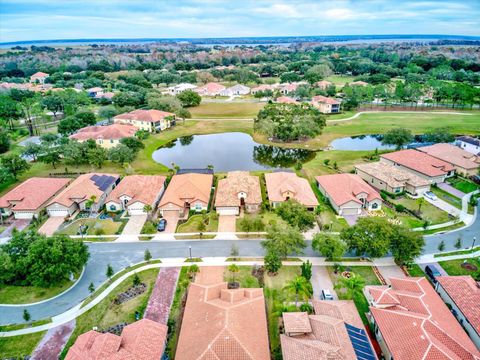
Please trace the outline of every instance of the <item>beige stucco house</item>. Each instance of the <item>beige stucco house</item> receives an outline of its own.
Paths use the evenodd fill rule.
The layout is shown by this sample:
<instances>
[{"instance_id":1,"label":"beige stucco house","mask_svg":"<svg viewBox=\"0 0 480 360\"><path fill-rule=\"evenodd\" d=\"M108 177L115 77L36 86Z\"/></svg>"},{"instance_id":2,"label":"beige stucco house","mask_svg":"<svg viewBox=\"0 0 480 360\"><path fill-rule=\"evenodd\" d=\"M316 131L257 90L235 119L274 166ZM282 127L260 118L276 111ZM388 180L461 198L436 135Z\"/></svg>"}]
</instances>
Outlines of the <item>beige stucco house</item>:
<instances>
[{"instance_id":1,"label":"beige stucco house","mask_svg":"<svg viewBox=\"0 0 480 360\"><path fill-rule=\"evenodd\" d=\"M451 144L445 143L439 143L432 145L418 148L418 150L423 152L440 160L447 162L455 168L456 173L466 176L476 175L480 167L480 157Z\"/></svg>"},{"instance_id":2,"label":"beige stucco house","mask_svg":"<svg viewBox=\"0 0 480 360\"><path fill-rule=\"evenodd\" d=\"M244 208L245 212L250 213L255 213L259 211L262 202L262 198L259 177L251 175L247 172L241 171L228 172L226 178L219 180L215 200L215 207L217 212L221 215L239 215L241 207Z\"/></svg>"},{"instance_id":3,"label":"beige stucco house","mask_svg":"<svg viewBox=\"0 0 480 360\"><path fill-rule=\"evenodd\" d=\"M133 125L138 129L150 132L157 132L162 131L170 127L173 121L175 121L175 114L168 112L156 110L147 110L140 109L129 112L121 114L114 117L114 122L118 124L122 124Z\"/></svg>"},{"instance_id":4,"label":"beige stucco house","mask_svg":"<svg viewBox=\"0 0 480 360\"><path fill-rule=\"evenodd\" d=\"M317 199L307 179L305 179L298 176L294 173L288 172L274 172L272 173L266 173L265 176L266 187L269 203L274 208L279 204L290 199L293 199L299 202L310 210L314 210L319 204Z\"/></svg>"},{"instance_id":5,"label":"beige stucco house","mask_svg":"<svg viewBox=\"0 0 480 360\"><path fill-rule=\"evenodd\" d=\"M94 140L99 146L108 149L119 145L122 138L133 137L138 130L134 125L130 125L117 123L105 126L91 126L80 129L75 133L68 137L75 140L79 142L84 142L90 139Z\"/></svg>"},{"instance_id":6,"label":"beige stucco house","mask_svg":"<svg viewBox=\"0 0 480 360\"><path fill-rule=\"evenodd\" d=\"M313 97L311 103L313 106L319 109L319 111L325 114L337 113L340 112L340 102L332 98L330 98L323 96L319 95Z\"/></svg>"}]
</instances>

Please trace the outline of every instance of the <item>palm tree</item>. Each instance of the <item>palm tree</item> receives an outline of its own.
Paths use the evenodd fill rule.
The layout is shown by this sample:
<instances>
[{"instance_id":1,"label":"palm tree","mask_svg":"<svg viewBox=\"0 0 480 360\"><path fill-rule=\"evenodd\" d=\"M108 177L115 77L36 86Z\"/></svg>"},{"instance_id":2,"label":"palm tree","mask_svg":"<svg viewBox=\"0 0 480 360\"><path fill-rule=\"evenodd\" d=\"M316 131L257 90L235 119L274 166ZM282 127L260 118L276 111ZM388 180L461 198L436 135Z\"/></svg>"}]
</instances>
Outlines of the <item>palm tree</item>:
<instances>
[{"instance_id":1,"label":"palm tree","mask_svg":"<svg viewBox=\"0 0 480 360\"><path fill-rule=\"evenodd\" d=\"M90 210L90 213L94 212L92 208L95 203L96 199L96 196L94 195L93 194L85 204L86 209Z\"/></svg>"},{"instance_id":2,"label":"palm tree","mask_svg":"<svg viewBox=\"0 0 480 360\"><path fill-rule=\"evenodd\" d=\"M308 300L312 294L312 287L309 281L302 276L298 276L287 283L283 289L295 294L295 305L297 308L298 304L299 296L303 296L304 300Z\"/></svg>"},{"instance_id":3,"label":"palm tree","mask_svg":"<svg viewBox=\"0 0 480 360\"><path fill-rule=\"evenodd\" d=\"M189 266L188 270L189 276L193 279L191 280L195 281L195 278L196 274L200 272L199 266L195 264L193 264Z\"/></svg>"},{"instance_id":4,"label":"palm tree","mask_svg":"<svg viewBox=\"0 0 480 360\"><path fill-rule=\"evenodd\" d=\"M354 274L356 273L351 273L351 275L349 278L341 277L338 280L335 286L334 285L335 289L344 289L346 294L347 299L353 299L356 295L361 294L365 285L365 280L359 275Z\"/></svg>"},{"instance_id":5,"label":"palm tree","mask_svg":"<svg viewBox=\"0 0 480 360\"><path fill-rule=\"evenodd\" d=\"M143 208L143 210L147 215L147 219L150 220L151 216L151 212L153 209L151 205L149 204L145 204Z\"/></svg>"},{"instance_id":6,"label":"palm tree","mask_svg":"<svg viewBox=\"0 0 480 360\"><path fill-rule=\"evenodd\" d=\"M235 281L235 273L239 272L240 270L240 269L236 264L232 264L228 266L228 270L232 275L232 283L236 282Z\"/></svg>"},{"instance_id":7,"label":"palm tree","mask_svg":"<svg viewBox=\"0 0 480 360\"><path fill-rule=\"evenodd\" d=\"M421 208L424 203L425 203L425 199L423 197L419 197L416 201L418 205L418 212L420 213Z\"/></svg>"}]
</instances>

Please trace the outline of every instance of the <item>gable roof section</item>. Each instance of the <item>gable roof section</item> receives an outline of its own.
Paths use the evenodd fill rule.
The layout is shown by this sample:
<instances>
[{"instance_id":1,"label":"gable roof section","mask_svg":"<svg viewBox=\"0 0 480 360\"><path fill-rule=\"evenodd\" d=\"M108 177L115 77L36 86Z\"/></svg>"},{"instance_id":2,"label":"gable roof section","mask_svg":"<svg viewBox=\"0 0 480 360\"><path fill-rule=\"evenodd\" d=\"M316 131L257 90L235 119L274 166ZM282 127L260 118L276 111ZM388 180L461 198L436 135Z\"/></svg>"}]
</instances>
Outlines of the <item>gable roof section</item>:
<instances>
[{"instance_id":1,"label":"gable roof section","mask_svg":"<svg viewBox=\"0 0 480 360\"><path fill-rule=\"evenodd\" d=\"M118 123L105 126L91 126L80 129L75 133L69 136L69 138L83 141L89 139L100 140L100 139L111 140L109 139L115 140L134 136L137 130L136 126L125 124L121 124Z\"/></svg>"},{"instance_id":2,"label":"gable roof section","mask_svg":"<svg viewBox=\"0 0 480 360\"><path fill-rule=\"evenodd\" d=\"M241 191L247 194L245 201L246 204L260 204L262 200L259 177L251 175L245 171L234 171L228 173L226 178L219 180L217 190L215 201L215 207L230 206L240 206L240 201L238 195Z\"/></svg>"},{"instance_id":3,"label":"gable roof section","mask_svg":"<svg viewBox=\"0 0 480 360\"><path fill-rule=\"evenodd\" d=\"M446 162L429 155L423 152L412 149L407 149L381 155L382 158L392 161L410 169L431 177L438 176L444 176L449 172L454 170L453 166Z\"/></svg>"},{"instance_id":4,"label":"gable roof section","mask_svg":"<svg viewBox=\"0 0 480 360\"><path fill-rule=\"evenodd\" d=\"M430 185L429 181L414 174L400 168L392 165L388 163L380 162L375 162L371 163L367 163L363 164L355 165L355 168L360 170L377 179L384 182L388 185L394 188L406 186L407 184L415 187L422 186L426 186Z\"/></svg>"},{"instance_id":5,"label":"gable roof section","mask_svg":"<svg viewBox=\"0 0 480 360\"><path fill-rule=\"evenodd\" d=\"M335 99L326 97L325 96L317 95L312 98L312 102L313 104L318 103L322 103L334 105L338 105L341 103Z\"/></svg>"},{"instance_id":6,"label":"gable roof section","mask_svg":"<svg viewBox=\"0 0 480 360\"><path fill-rule=\"evenodd\" d=\"M480 167L480 157L477 156L458 147L457 146L445 143L440 143L429 146L421 147L416 149L430 155L436 158L444 161L454 166L457 166L466 169L475 169Z\"/></svg>"},{"instance_id":7,"label":"gable roof section","mask_svg":"<svg viewBox=\"0 0 480 360\"><path fill-rule=\"evenodd\" d=\"M151 110L138 109L130 112L121 114L114 117L114 120L128 120L148 122L153 122L162 121L166 117L171 116L175 116L175 114L168 112L151 109Z\"/></svg>"},{"instance_id":8,"label":"gable roof section","mask_svg":"<svg viewBox=\"0 0 480 360\"><path fill-rule=\"evenodd\" d=\"M371 201L375 199L381 199L380 194L372 187L361 179L358 175L344 173L342 174L337 174L318 176L315 178L320 186L324 189L336 205L340 206L350 201L362 204L360 200L356 196L362 193L367 193L367 201Z\"/></svg>"},{"instance_id":9,"label":"gable roof section","mask_svg":"<svg viewBox=\"0 0 480 360\"><path fill-rule=\"evenodd\" d=\"M292 197L303 205L311 207L318 205L318 201L307 179L305 179L298 176L294 173L286 172L265 173L266 188L269 200L274 202L279 201L284 201L285 199L281 194L288 190L294 194Z\"/></svg>"},{"instance_id":10,"label":"gable roof section","mask_svg":"<svg viewBox=\"0 0 480 360\"><path fill-rule=\"evenodd\" d=\"M193 90L194 91L200 94L207 95L217 95L223 90L227 88L223 85L215 82L211 82L204 85Z\"/></svg>"},{"instance_id":11,"label":"gable roof section","mask_svg":"<svg viewBox=\"0 0 480 360\"><path fill-rule=\"evenodd\" d=\"M131 175L123 178L113 191L108 195L106 202L111 201L121 203L120 196L126 195L132 198L127 205L130 205L136 202L141 202L153 206L158 195L164 185L166 178L165 176L147 175Z\"/></svg>"},{"instance_id":12,"label":"gable roof section","mask_svg":"<svg viewBox=\"0 0 480 360\"><path fill-rule=\"evenodd\" d=\"M365 291L371 295L374 300L370 310L390 352L395 359L407 359L411 360L422 359L435 359L471 360L480 358L480 353L430 284L426 278L391 278L391 287L385 286L367 286ZM396 298L397 304L386 304ZM389 296L389 301L385 296Z\"/></svg>"},{"instance_id":13,"label":"gable roof section","mask_svg":"<svg viewBox=\"0 0 480 360\"><path fill-rule=\"evenodd\" d=\"M173 176L160 202L159 206L161 207L169 203L172 203L183 208L185 201L193 202L198 201L208 204L210 197L211 189L213 181L213 175L209 174L187 173L186 174L176 175Z\"/></svg>"},{"instance_id":14,"label":"gable roof section","mask_svg":"<svg viewBox=\"0 0 480 360\"><path fill-rule=\"evenodd\" d=\"M39 208L62 189L72 180L68 178L46 178L34 177L25 181L1 197L0 198L0 208L8 208L12 206L14 211L17 210L21 211L36 210Z\"/></svg>"},{"instance_id":15,"label":"gable roof section","mask_svg":"<svg viewBox=\"0 0 480 360\"><path fill-rule=\"evenodd\" d=\"M31 75L31 78L42 77L48 77L49 75L48 73L40 72L36 72L35 74Z\"/></svg>"},{"instance_id":16,"label":"gable roof section","mask_svg":"<svg viewBox=\"0 0 480 360\"><path fill-rule=\"evenodd\" d=\"M209 359L222 360L232 359L241 360L269 360L270 356L263 290L259 288L239 289L231 290L227 289L227 283L221 283L210 285L202 285L194 282L190 285L175 358L177 360L205 360Z\"/></svg>"},{"instance_id":17,"label":"gable roof section","mask_svg":"<svg viewBox=\"0 0 480 360\"><path fill-rule=\"evenodd\" d=\"M277 104L278 103L283 103L292 104L296 104L297 102L294 98L286 96L281 96L276 99Z\"/></svg>"}]
</instances>

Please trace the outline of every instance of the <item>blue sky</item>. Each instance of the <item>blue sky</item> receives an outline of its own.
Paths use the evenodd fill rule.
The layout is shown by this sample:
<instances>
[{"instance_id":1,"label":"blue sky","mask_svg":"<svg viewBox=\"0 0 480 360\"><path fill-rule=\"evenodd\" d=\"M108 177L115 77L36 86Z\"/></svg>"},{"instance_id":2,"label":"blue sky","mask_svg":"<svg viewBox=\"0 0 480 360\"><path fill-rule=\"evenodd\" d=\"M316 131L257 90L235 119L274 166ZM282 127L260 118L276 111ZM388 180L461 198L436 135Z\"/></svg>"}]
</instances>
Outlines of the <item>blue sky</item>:
<instances>
[{"instance_id":1,"label":"blue sky","mask_svg":"<svg viewBox=\"0 0 480 360\"><path fill-rule=\"evenodd\" d=\"M434 1L410 0L289 0L233 0L229 1L215 0L159 0L155 1L137 0L64 0L60 1L42 0L0 0L0 42L24 40L69 39L79 38L206 37L316 35L383 34L435 34L480 35L480 0L456 0Z\"/></svg>"}]
</instances>

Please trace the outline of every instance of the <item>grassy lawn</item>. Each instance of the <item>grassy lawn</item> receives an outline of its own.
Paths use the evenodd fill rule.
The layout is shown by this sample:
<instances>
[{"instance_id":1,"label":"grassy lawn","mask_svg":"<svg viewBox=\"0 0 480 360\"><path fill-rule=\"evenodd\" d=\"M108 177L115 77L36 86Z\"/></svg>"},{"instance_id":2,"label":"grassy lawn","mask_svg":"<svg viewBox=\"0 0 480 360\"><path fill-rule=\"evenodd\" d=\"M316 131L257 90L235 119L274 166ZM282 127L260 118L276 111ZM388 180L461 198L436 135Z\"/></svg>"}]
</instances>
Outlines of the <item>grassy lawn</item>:
<instances>
[{"instance_id":1,"label":"grassy lawn","mask_svg":"<svg viewBox=\"0 0 480 360\"><path fill-rule=\"evenodd\" d=\"M442 232L451 231L465 226L465 223L462 221L459 222L449 226L438 229L425 230L419 231L420 234L425 235L429 235Z\"/></svg>"},{"instance_id":2,"label":"grassy lawn","mask_svg":"<svg viewBox=\"0 0 480 360\"><path fill-rule=\"evenodd\" d=\"M88 226L87 235L113 235L118 233L127 221L120 221L116 222L111 219L99 220L101 219L80 219L75 221L58 232L58 233L68 235L77 235L81 225L85 225Z\"/></svg>"},{"instance_id":3,"label":"grassy lawn","mask_svg":"<svg viewBox=\"0 0 480 360\"><path fill-rule=\"evenodd\" d=\"M181 233L191 233L200 231L199 227L203 220L206 225L205 229L201 232L216 232L218 229L218 217L216 213L210 212L212 213L205 214L205 216L201 214L190 216L187 222L184 223L177 226L176 232Z\"/></svg>"},{"instance_id":4,"label":"grassy lawn","mask_svg":"<svg viewBox=\"0 0 480 360\"><path fill-rule=\"evenodd\" d=\"M480 269L480 260L473 258L469 258L465 259L460 259L444 261L439 262L440 266L451 276L470 275L474 275L475 271L464 269L461 265L465 260L469 263L477 266L477 269Z\"/></svg>"},{"instance_id":5,"label":"grassy lawn","mask_svg":"<svg viewBox=\"0 0 480 360\"><path fill-rule=\"evenodd\" d=\"M135 321L135 311L139 311L143 315L146 306L157 277L159 269L150 269L138 273L140 280L147 285L147 291L140 295L130 300L119 305L114 304L114 300L117 295L129 289L132 285L133 275L125 280L118 286L104 299L94 307L76 319L76 327L65 348L61 356L62 360L65 357L68 350L76 340L78 336L90 330L96 326L101 330L123 322L132 323Z\"/></svg>"},{"instance_id":6,"label":"grassy lawn","mask_svg":"<svg viewBox=\"0 0 480 360\"><path fill-rule=\"evenodd\" d=\"M228 269L228 267L225 267L224 272L224 281L229 282L233 280L239 283L241 288L256 288L260 287L257 277L256 279L252 274L252 266L239 266L240 271L234 274L231 273Z\"/></svg>"},{"instance_id":7,"label":"grassy lawn","mask_svg":"<svg viewBox=\"0 0 480 360\"><path fill-rule=\"evenodd\" d=\"M462 208L462 200L459 198L437 187L431 187L431 191L440 199L461 210Z\"/></svg>"},{"instance_id":8,"label":"grassy lawn","mask_svg":"<svg viewBox=\"0 0 480 360\"><path fill-rule=\"evenodd\" d=\"M422 227L424 223L422 220L418 219L411 215L407 213L403 213L397 212L392 209L387 207L388 206L383 206L381 210L385 213L388 218L401 220L402 225L403 225L409 228L415 228Z\"/></svg>"},{"instance_id":9,"label":"grassy lawn","mask_svg":"<svg viewBox=\"0 0 480 360\"><path fill-rule=\"evenodd\" d=\"M27 324L26 323L22 324L18 324L4 325L0 326L0 332L5 332L17 330L22 329L29 327L33 327L40 326L46 324L51 323L52 319L48 318L49 319L45 319L31 322Z\"/></svg>"},{"instance_id":10,"label":"grassy lawn","mask_svg":"<svg viewBox=\"0 0 480 360\"><path fill-rule=\"evenodd\" d=\"M244 214L245 219L246 218L253 219L257 217L261 218L264 225L267 226L271 224L282 224L286 222L280 218L275 212L265 211L260 214ZM243 232L243 231L240 226L241 220L240 222L240 218L237 218L236 225L236 231L239 232Z\"/></svg>"},{"instance_id":11,"label":"grassy lawn","mask_svg":"<svg viewBox=\"0 0 480 360\"><path fill-rule=\"evenodd\" d=\"M0 337L0 359L22 359L26 356L30 356L47 331L11 337Z\"/></svg>"},{"instance_id":12,"label":"grassy lawn","mask_svg":"<svg viewBox=\"0 0 480 360\"><path fill-rule=\"evenodd\" d=\"M407 270L408 274L412 277L421 277L425 276L425 274L424 272L418 264L415 263L408 265Z\"/></svg>"},{"instance_id":13,"label":"grassy lawn","mask_svg":"<svg viewBox=\"0 0 480 360\"><path fill-rule=\"evenodd\" d=\"M219 102L202 103L197 107L189 108L193 118L214 118L212 119L221 118L254 118L265 105L265 103L255 102L232 102L217 103Z\"/></svg>"},{"instance_id":14,"label":"grassy lawn","mask_svg":"<svg viewBox=\"0 0 480 360\"><path fill-rule=\"evenodd\" d=\"M480 246L475 246L475 248L473 249L469 248L469 249L454 251L446 253L439 254L435 254L434 257L442 257L447 256L462 255L469 254L480 250Z\"/></svg>"},{"instance_id":15,"label":"grassy lawn","mask_svg":"<svg viewBox=\"0 0 480 360\"><path fill-rule=\"evenodd\" d=\"M421 208L421 215L423 219L428 219L432 225L434 224L438 224L447 222L451 220L446 212L425 201ZM418 210L418 204L415 199L410 198L406 196L395 199L390 199L391 203L400 204L413 211ZM423 226L423 221L417 219L420 223L418 227ZM417 223L412 221L411 225L415 225Z\"/></svg>"},{"instance_id":16,"label":"grassy lawn","mask_svg":"<svg viewBox=\"0 0 480 360\"><path fill-rule=\"evenodd\" d=\"M374 151L353 151L333 150L331 151L318 151L314 159L304 164L302 170L307 177L312 180L316 176L332 174L339 172L349 172L354 170L354 165L359 163L370 162L363 157L372 154ZM327 167L324 163L326 159L330 160ZM334 163L337 163L338 170L334 168Z\"/></svg>"},{"instance_id":17,"label":"grassy lawn","mask_svg":"<svg viewBox=\"0 0 480 360\"><path fill-rule=\"evenodd\" d=\"M347 82L350 83L354 81L354 76L342 75L330 75L332 76L328 76L325 80L329 81L336 85L338 87L343 87Z\"/></svg>"},{"instance_id":18,"label":"grassy lawn","mask_svg":"<svg viewBox=\"0 0 480 360\"><path fill-rule=\"evenodd\" d=\"M458 178L451 178L447 179L447 182L455 188L460 191L466 194L475 191L479 189L478 185L470 181L460 177L456 177Z\"/></svg>"}]
</instances>

